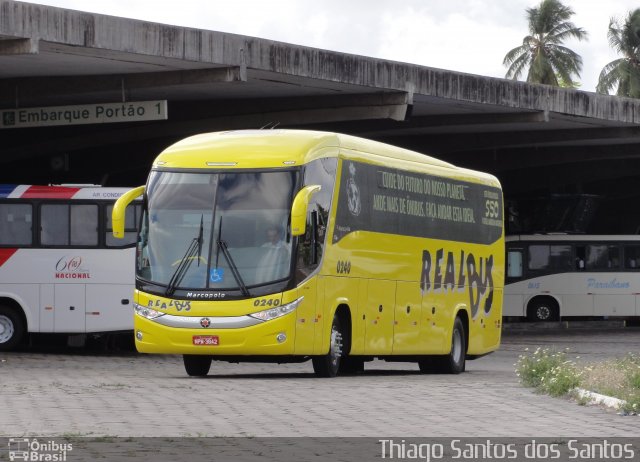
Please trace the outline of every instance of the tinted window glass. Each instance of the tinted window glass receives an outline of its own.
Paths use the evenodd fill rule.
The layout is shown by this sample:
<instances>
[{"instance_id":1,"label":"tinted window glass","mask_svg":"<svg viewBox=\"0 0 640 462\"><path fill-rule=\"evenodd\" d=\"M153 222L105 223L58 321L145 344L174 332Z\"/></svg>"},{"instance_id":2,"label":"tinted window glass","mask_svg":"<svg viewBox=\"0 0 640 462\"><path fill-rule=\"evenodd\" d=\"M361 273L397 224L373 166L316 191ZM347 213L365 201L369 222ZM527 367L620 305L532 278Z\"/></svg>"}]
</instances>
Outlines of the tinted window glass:
<instances>
[{"instance_id":1,"label":"tinted window glass","mask_svg":"<svg viewBox=\"0 0 640 462\"><path fill-rule=\"evenodd\" d=\"M152 282L168 286L169 291L176 289L202 289L233 290L285 281L291 271L291 239L287 228L294 188L297 182L297 170L266 172L204 173L152 172L147 189L147 208L144 213L138 246L138 275Z\"/></svg>"},{"instance_id":2,"label":"tinted window glass","mask_svg":"<svg viewBox=\"0 0 640 462\"><path fill-rule=\"evenodd\" d=\"M140 203L133 203L128 205L125 211L125 234L123 239L115 238L112 233L112 215L113 205L111 204L106 207L105 210L106 217L105 218L106 225L105 238L106 245L109 247L122 247L130 245L136 242L137 231L142 207Z\"/></svg>"},{"instance_id":3,"label":"tinted window glass","mask_svg":"<svg viewBox=\"0 0 640 462\"><path fill-rule=\"evenodd\" d=\"M69 245L69 206L58 204L46 204L41 207L41 232L40 239L42 245L50 246L65 245Z\"/></svg>"},{"instance_id":4,"label":"tinted window glass","mask_svg":"<svg viewBox=\"0 0 640 462\"><path fill-rule=\"evenodd\" d=\"M633 270L640 270L640 245L629 245L625 247L625 268Z\"/></svg>"},{"instance_id":5,"label":"tinted window glass","mask_svg":"<svg viewBox=\"0 0 640 462\"><path fill-rule=\"evenodd\" d=\"M602 244L603 245L596 245L592 244L587 246L586 251L586 270L603 270L619 268L620 264L620 252L618 246Z\"/></svg>"},{"instance_id":6,"label":"tinted window glass","mask_svg":"<svg viewBox=\"0 0 640 462\"><path fill-rule=\"evenodd\" d=\"M528 267L530 270L551 271L551 270L568 271L573 269L572 253L570 245L531 245L529 248L529 262Z\"/></svg>"},{"instance_id":7,"label":"tinted window glass","mask_svg":"<svg viewBox=\"0 0 640 462\"><path fill-rule=\"evenodd\" d=\"M522 277L523 268L522 263L522 251L519 250L515 251L508 251L508 261L507 278L518 278Z\"/></svg>"},{"instance_id":8,"label":"tinted window glass","mask_svg":"<svg viewBox=\"0 0 640 462\"><path fill-rule=\"evenodd\" d=\"M94 204L79 204L75 205L61 204L43 204L41 208L41 214L40 219L41 225L40 240L42 245L47 246L96 246L98 243L98 206Z\"/></svg>"},{"instance_id":9,"label":"tinted window glass","mask_svg":"<svg viewBox=\"0 0 640 462\"><path fill-rule=\"evenodd\" d=\"M333 194L337 164L337 159L333 158L315 160L305 167L304 186L313 185L320 185L322 189L311 196L308 212L307 226L305 235L298 238L296 269L296 281L301 281L314 271L320 261L324 251L326 232L328 228L329 211ZM316 236L312 235L315 228ZM312 247L315 240L315 249Z\"/></svg>"},{"instance_id":10,"label":"tinted window glass","mask_svg":"<svg viewBox=\"0 0 640 462\"><path fill-rule=\"evenodd\" d=\"M32 206L28 204L0 204L0 245L30 245L32 242Z\"/></svg>"},{"instance_id":11,"label":"tinted window glass","mask_svg":"<svg viewBox=\"0 0 640 462\"><path fill-rule=\"evenodd\" d=\"M98 243L98 209L97 205L70 205L70 241L71 245L86 246L96 246Z\"/></svg>"}]
</instances>

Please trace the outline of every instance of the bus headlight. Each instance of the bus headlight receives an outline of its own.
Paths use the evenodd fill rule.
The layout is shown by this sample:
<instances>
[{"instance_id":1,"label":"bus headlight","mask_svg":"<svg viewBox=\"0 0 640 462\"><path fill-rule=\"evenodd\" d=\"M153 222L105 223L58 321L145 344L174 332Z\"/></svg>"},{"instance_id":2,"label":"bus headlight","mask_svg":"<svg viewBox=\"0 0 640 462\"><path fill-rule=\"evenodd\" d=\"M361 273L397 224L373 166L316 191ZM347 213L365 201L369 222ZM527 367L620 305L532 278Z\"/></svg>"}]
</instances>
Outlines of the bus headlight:
<instances>
[{"instance_id":1,"label":"bus headlight","mask_svg":"<svg viewBox=\"0 0 640 462\"><path fill-rule=\"evenodd\" d=\"M165 315L166 314L155 310L151 308L140 305L133 303L134 307L135 313L147 319L154 319Z\"/></svg>"},{"instance_id":2,"label":"bus headlight","mask_svg":"<svg viewBox=\"0 0 640 462\"><path fill-rule=\"evenodd\" d=\"M268 321L285 315L295 310L299 305L302 301L304 297L301 297L296 300L290 303L280 306L271 308L267 310L262 311L250 314L248 315L254 318L259 319L263 321Z\"/></svg>"}]
</instances>

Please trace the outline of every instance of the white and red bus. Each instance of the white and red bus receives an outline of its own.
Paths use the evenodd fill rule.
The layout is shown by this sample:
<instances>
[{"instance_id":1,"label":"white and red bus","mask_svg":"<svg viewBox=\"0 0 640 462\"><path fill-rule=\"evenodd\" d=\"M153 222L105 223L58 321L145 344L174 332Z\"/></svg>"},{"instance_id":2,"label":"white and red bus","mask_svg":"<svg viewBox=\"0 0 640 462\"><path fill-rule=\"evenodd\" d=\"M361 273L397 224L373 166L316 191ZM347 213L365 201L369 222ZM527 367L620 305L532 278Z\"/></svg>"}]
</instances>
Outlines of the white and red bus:
<instances>
[{"instance_id":1,"label":"white and red bus","mask_svg":"<svg viewBox=\"0 0 640 462\"><path fill-rule=\"evenodd\" d=\"M127 210L127 224L132 227L126 230L125 240L113 239L111 220L113 204L128 188L108 188L96 186L62 186L0 185L0 351L14 348L27 333L90 333L133 330L132 307L136 229L141 206L134 202Z\"/></svg>"}]
</instances>

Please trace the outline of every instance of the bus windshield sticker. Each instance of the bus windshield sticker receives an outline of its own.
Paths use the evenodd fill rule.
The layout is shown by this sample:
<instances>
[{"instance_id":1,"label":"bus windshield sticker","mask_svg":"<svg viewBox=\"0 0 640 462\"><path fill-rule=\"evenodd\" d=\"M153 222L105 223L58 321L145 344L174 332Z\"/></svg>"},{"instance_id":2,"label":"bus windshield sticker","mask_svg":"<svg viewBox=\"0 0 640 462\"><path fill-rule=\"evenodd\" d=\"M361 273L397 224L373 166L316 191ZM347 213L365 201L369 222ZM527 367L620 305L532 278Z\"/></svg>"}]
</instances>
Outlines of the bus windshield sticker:
<instances>
[{"instance_id":1,"label":"bus windshield sticker","mask_svg":"<svg viewBox=\"0 0 640 462\"><path fill-rule=\"evenodd\" d=\"M342 169L333 243L337 242L351 232L366 231L481 244L492 244L502 236L503 216L502 194L499 187L415 172L405 171L345 160Z\"/></svg>"},{"instance_id":2,"label":"bus windshield sticker","mask_svg":"<svg viewBox=\"0 0 640 462\"><path fill-rule=\"evenodd\" d=\"M222 268L211 268L210 273L210 282L213 283L223 282L224 280L224 269Z\"/></svg>"}]
</instances>

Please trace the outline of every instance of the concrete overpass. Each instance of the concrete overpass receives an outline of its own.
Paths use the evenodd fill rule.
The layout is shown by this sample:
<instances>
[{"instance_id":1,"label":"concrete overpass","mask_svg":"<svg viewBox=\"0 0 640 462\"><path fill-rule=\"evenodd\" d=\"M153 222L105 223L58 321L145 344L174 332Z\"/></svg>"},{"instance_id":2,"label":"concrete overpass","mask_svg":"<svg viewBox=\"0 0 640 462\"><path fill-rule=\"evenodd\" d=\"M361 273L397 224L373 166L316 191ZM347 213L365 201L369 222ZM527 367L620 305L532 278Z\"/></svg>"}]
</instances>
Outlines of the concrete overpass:
<instances>
[{"instance_id":1,"label":"concrete overpass","mask_svg":"<svg viewBox=\"0 0 640 462\"><path fill-rule=\"evenodd\" d=\"M134 185L144 181L151 159L165 146L182 137L204 131L271 126L334 130L389 142L428 153L457 164L493 172L502 180L508 198L535 197L556 193L587 193L602 196L609 214L601 220L613 228L598 231L613 232L632 216L630 228L640 225L640 195L635 191L640 168L640 101L450 71L323 50L238 35L126 19L7 0L0 0L0 111L33 107L168 100L168 119L144 122L0 129L0 182L27 183L72 182Z\"/></svg>"}]
</instances>

